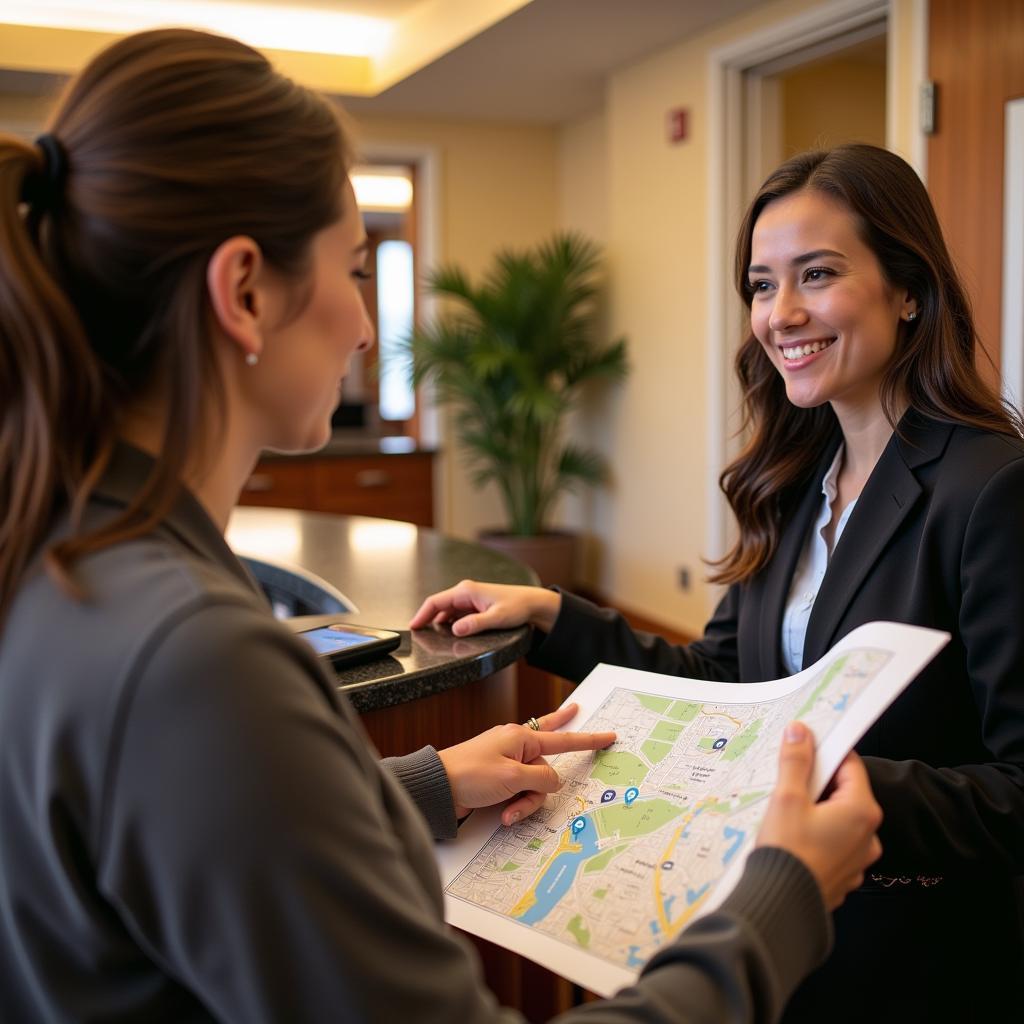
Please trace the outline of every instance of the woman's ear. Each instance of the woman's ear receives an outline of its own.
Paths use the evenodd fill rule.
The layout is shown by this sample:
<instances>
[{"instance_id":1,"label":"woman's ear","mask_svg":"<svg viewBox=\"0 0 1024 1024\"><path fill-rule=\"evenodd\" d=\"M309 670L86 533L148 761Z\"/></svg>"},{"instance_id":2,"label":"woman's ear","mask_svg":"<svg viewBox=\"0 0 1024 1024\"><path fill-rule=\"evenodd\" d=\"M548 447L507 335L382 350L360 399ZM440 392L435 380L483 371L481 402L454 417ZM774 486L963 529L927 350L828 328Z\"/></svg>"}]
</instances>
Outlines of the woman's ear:
<instances>
[{"instance_id":1,"label":"woman's ear","mask_svg":"<svg viewBox=\"0 0 1024 1024\"><path fill-rule=\"evenodd\" d=\"M260 248L251 237L235 236L221 243L210 258L206 272L207 287L214 318L225 337L238 346L240 355L253 364L262 352L263 340L260 321L264 299L258 286L263 264Z\"/></svg>"},{"instance_id":2,"label":"woman's ear","mask_svg":"<svg viewBox=\"0 0 1024 1024\"><path fill-rule=\"evenodd\" d=\"M916 320L919 314L919 307L916 298L908 292L905 292L902 297L900 316L903 321L912 322Z\"/></svg>"}]
</instances>

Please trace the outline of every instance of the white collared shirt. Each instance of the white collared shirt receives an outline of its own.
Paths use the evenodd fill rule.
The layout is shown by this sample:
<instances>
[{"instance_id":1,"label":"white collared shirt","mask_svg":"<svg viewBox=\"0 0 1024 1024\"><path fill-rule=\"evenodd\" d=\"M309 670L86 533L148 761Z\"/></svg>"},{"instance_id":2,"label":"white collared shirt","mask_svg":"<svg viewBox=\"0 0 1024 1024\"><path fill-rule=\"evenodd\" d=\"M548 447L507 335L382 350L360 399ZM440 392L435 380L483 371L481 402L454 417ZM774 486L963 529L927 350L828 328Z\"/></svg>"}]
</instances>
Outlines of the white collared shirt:
<instances>
[{"instance_id":1,"label":"white collared shirt","mask_svg":"<svg viewBox=\"0 0 1024 1024\"><path fill-rule=\"evenodd\" d=\"M850 502L842 512L835 530L832 549L827 546L823 533L834 516L833 504L837 495L837 481L846 447L841 443L822 483L823 498L818 515L806 541L794 574L782 622L781 649L783 664L788 675L796 674L802 668L807 625L831 556L856 503L856 499Z\"/></svg>"}]
</instances>

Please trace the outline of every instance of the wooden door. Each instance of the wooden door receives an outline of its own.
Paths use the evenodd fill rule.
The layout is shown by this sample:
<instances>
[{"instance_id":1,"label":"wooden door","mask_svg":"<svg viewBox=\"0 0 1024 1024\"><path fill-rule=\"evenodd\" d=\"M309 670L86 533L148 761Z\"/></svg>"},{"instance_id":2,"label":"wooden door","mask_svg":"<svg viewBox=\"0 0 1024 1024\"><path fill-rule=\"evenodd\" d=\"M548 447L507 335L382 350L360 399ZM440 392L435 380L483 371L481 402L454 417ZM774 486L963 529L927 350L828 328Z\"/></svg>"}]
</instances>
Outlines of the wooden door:
<instances>
[{"instance_id":1,"label":"wooden door","mask_svg":"<svg viewBox=\"0 0 1024 1024\"><path fill-rule=\"evenodd\" d=\"M1008 100L1024 96L1024 0L929 0L929 74L938 91L937 128L928 145L928 186L954 259L967 284L981 341L995 369L990 371L993 382L998 370L1001 343L1004 164L1004 109ZM983 371L987 361L981 357Z\"/></svg>"}]
</instances>

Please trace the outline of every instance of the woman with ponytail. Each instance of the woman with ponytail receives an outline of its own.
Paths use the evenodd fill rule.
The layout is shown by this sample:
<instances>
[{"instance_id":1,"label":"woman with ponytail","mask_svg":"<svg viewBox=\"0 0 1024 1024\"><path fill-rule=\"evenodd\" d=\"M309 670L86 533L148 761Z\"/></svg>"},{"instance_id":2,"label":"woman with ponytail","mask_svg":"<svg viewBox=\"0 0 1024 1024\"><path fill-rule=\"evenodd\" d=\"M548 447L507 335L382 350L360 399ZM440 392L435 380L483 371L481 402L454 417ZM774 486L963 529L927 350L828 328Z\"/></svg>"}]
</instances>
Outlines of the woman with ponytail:
<instances>
[{"instance_id":1,"label":"woman with ponytail","mask_svg":"<svg viewBox=\"0 0 1024 1024\"><path fill-rule=\"evenodd\" d=\"M539 630L531 662L571 680L581 680L599 661L690 677L744 683L785 677L815 662L852 629L873 620L894 620L947 631L953 639L857 745L884 813L881 860L836 915L836 948L828 962L796 992L783 1021L927 1024L989 1020L1024 1001L1020 901L1024 864L1024 457L1020 416L985 384L974 364L978 349L971 313L925 188L910 166L884 149L855 144L795 157L770 175L752 201L739 231L735 269L737 288L749 311L750 329L736 360L746 415L747 445L720 479L738 523L738 540L711 577L728 588L700 640L682 647L631 629L620 616L565 593L467 582L426 600L411 626L450 619L456 636L530 621Z\"/></svg>"},{"instance_id":2,"label":"woman with ponytail","mask_svg":"<svg viewBox=\"0 0 1024 1024\"><path fill-rule=\"evenodd\" d=\"M457 818L476 807L507 800L506 817L528 813L561 783L543 755L607 746L615 734L560 734L571 707L527 726L506 724L446 750L377 762L354 713L311 651L276 620L222 535L239 492L262 449L309 450L324 444L350 357L373 342L361 290L367 241L348 178L350 151L337 112L326 100L283 77L258 52L231 40L184 29L126 37L100 54L73 80L36 145L0 135L0 1017L5 1021L512 1021L485 988L470 948L446 928L430 840L453 837ZM611 1021L682 1021L699 1012L766 1021L828 947L827 916L877 855L878 809L855 757L840 770L833 799L815 807L807 797L814 745L799 728L783 749L779 791L743 882L721 911L661 953L629 995L577 1015Z\"/></svg>"}]
</instances>

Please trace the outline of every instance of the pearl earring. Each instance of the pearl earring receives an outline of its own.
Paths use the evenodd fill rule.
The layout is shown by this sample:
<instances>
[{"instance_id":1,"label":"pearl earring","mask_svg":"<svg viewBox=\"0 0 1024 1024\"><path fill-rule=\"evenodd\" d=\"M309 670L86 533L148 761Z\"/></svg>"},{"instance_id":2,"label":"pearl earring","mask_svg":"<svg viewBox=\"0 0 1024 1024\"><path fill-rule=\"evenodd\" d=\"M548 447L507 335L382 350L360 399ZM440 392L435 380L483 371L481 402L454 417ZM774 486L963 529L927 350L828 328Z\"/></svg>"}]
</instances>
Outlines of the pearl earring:
<instances>
[{"instance_id":1,"label":"pearl earring","mask_svg":"<svg viewBox=\"0 0 1024 1024\"><path fill-rule=\"evenodd\" d=\"M247 366L252 367L256 366L259 360L258 354L254 352L249 352L245 357L245 362Z\"/></svg>"}]
</instances>

